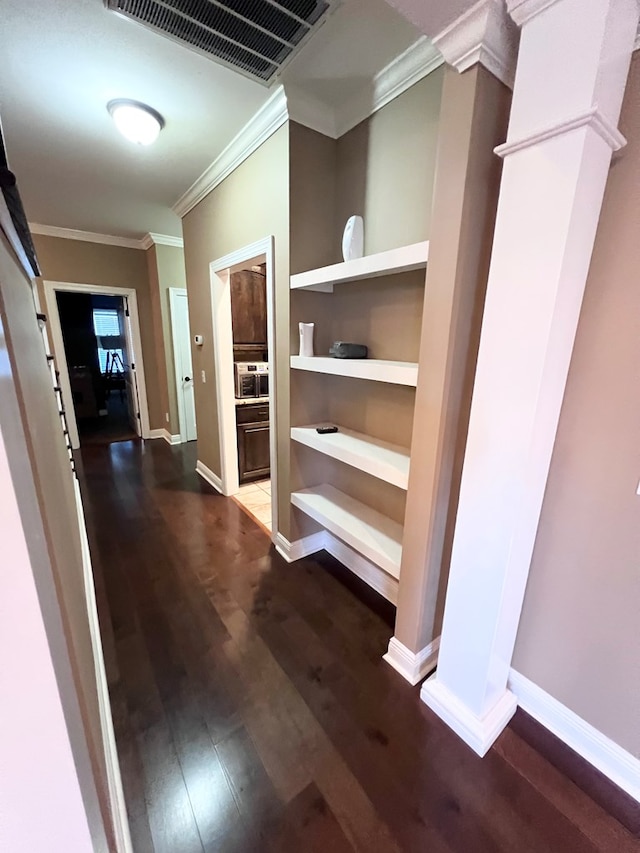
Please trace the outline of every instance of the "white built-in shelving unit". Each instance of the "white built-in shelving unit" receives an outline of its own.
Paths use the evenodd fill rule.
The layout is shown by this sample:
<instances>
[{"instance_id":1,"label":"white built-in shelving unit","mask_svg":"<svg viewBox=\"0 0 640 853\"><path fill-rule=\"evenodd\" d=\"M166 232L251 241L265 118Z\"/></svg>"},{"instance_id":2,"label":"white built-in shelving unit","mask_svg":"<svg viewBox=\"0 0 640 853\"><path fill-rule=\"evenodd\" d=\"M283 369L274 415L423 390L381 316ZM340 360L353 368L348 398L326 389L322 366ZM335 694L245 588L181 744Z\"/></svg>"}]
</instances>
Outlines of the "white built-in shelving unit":
<instances>
[{"instance_id":1,"label":"white built-in shelving unit","mask_svg":"<svg viewBox=\"0 0 640 853\"><path fill-rule=\"evenodd\" d=\"M402 525L328 484L322 485L292 493L291 499L292 503L340 539L395 578L399 578L402 547Z\"/></svg>"},{"instance_id":2,"label":"white built-in shelving unit","mask_svg":"<svg viewBox=\"0 0 640 853\"><path fill-rule=\"evenodd\" d=\"M426 268L429 250L429 241L418 243L353 260L340 263L298 274L291 277L291 289L321 290L331 292L335 284L347 283Z\"/></svg>"},{"instance_id":3,"label":"white built-in shelving unit","mask_svg":"<svg viewBox=\"0 0 640 853\"><path fill-rule=\"evenodd\" d=\"M328 483L292 492L291 503L384 573L398 582L402 552L403 528L401 524ZM338 425L338 433L319 434L316 430L318 424L291 427L291 439L296 442L400 489L407 491L409 478L410 454L408 449ZM421 242L389 251L305 272L291 277L291 291L333 291L335 285L374 279L426 268L429 250L429 242ZM416 387L418 376L418 363L372 359L346 359L292 356L290 363L291 369L382 383ZM365 577L354 564L353 570Z\"/></svg>"},{"instance_id":4,"label":"white built-in shelving unit","mask_svg":"<svg viewBox=\"0 0 640 853\"><path fill-rule=\"evenodd\" d=\"M325 423L291 428L291 438L326 455L365 472L375 477L405 490L408 486L409 466L409 450L397 445L381 441L361 433L339 426L337 433L318 434L317 427L326 425Z\"/></svg>"},{"instance_id":5,"label":"white built-in shelving unit","mask_svg":"<svg viewBox=\"0 0 640 853\"><path fill-rule=\"evenodd\" d=\"M415 387L417 383L418 363L370 359L351 359L317 356L309 357L291 356L291 369L301 370L387 383L411 386Z\"/></svg>"}]
</instances>

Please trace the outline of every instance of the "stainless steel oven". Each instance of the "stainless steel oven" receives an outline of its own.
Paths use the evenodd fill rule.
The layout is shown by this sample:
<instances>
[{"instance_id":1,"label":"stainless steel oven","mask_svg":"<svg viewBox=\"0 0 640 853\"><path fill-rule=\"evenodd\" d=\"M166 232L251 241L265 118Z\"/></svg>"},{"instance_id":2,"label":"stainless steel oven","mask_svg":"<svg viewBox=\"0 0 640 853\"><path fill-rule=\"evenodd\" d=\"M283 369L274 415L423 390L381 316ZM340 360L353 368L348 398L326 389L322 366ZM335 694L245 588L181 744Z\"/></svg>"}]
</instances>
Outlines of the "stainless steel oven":
<instances>
[{"instance_id":1,"label":"stainless steel oven","mask_svg":"<svg viewBox=\"0 0 640 853\"><path fill-rule=\"evenodd\" d=\"M269 391L269 366L267 362L235 362L235 394L236 398L249 398L268 397Z\"/></svg>"}]
</instances>

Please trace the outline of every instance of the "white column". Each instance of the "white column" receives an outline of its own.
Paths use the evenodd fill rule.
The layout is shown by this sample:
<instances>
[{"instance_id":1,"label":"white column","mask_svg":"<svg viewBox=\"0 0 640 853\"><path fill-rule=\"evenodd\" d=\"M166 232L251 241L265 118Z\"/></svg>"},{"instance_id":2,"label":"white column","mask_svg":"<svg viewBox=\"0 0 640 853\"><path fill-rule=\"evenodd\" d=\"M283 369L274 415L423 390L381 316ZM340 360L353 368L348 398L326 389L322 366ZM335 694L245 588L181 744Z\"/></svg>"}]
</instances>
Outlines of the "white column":
<instances>
[{"instance_id":1,"label":"white column","mask_svg":"<svg viewBox=\"0 0 640 853\"><path fill-rule=\"evenodd\" d=\"M507 689L507 680L587 274L612 152L625 144L617 126L638 19L637 0L507 0L508 11L522 29L507 143L495 150L505 158L454 540L437 673L423 685L421 696L476 752L483 756L515 711L516 699Z\"/></svg>"}]
</instances>

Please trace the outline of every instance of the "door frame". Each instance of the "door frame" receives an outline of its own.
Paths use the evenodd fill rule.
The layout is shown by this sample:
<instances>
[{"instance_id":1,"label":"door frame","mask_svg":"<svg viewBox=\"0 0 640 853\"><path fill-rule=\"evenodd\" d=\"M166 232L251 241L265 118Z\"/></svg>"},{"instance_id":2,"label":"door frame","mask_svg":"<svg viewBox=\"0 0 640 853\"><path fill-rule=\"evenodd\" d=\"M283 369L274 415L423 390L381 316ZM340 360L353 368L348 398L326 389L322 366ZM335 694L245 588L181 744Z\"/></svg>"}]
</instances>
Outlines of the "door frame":
<instances>
[{"instance_id":1,"label":"door frame","mask_svg":"<svg viewBox=\"0 0 640 853\"><path fill-rule=\"evenodd\" d=\"M213 331L213 342L221 468L221 488L224 495L231 496L239 492L238 456L236 423L230 277L232 272L245 268L249 261L264 257L266 266L267 346L268 350L269 380L270 474L271 478L272 530L271 539L275 541L278 529L277 504L277 382L275 366L275 308L274 267L274 236L270 235L210 263L211 298Z\"/></svg>"},{"instance_id":2,"label":"door frame","mask_svg":"<svg viewBox=\"0 0 640 853\"><path fill-rule=\"evenodd\" d=\"M177 297L186 296L188 301L188 293L187 288L169 287L169 302L174 373L179 424L180 442L182 443L187 441L186 419L186 413L184 405L184 397L182 391L182 378L178 375L179 349L175 319L177 308ZM196 420L196 435L197 433L197 418ZM189 346L191 342L189 339Z\"/></svg>"},{"instance_id":3,"label":"door frame","mask_svg":"<svg viewBox=\"0 0 640 853\"><path fill-rule=\"evenodd\" d=\"M140 331L137 295L135 289L119 287L43 280L46 309L53 350L60 375L59 379L65 401L70 443L73 449L78 449L80 445L76 418L71 389L69 372L56 296L56 292L71 292L128 298L129 322L126 327L127 346L135 364L136 380L140 413L140 431L142 439L148 439L150 435L149 418L143 355Z\"/></svg>"}]
</instances>

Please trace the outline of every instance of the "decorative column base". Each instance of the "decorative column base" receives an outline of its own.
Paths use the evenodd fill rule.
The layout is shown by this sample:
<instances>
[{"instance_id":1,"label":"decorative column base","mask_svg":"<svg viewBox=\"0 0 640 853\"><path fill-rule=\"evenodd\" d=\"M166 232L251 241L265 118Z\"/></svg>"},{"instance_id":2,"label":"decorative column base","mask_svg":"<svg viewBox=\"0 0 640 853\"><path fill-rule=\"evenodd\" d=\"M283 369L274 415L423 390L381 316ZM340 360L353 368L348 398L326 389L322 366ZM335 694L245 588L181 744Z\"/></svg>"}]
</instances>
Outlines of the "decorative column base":
<instances>
[{"instance_id":1,"label":"decorative column base","mask_svg":"<svg viewBox=\"0 0 640 853\"><path fill-rule=\"evenodd\" d=\"M423 679L436 667L440 641L439 636L417 653L413 652L400 642L396 637L392 637L389 643L388 650L383 659L389 664L411 684L415 685Z\"/></svg>"},{"instance_id":2,"label":"decorative column base","mask_svg":"<svg viewBox=\"0 0 640 853\"><path fill-rule=\"evenodd\" d=\"M484 716L478 717L449 690L435 674L422 685L420 697L456 734L481 757L485 755L516 711L518 698L509 690L505 690L502 696Z\"/></svg>"}]
</instances>

